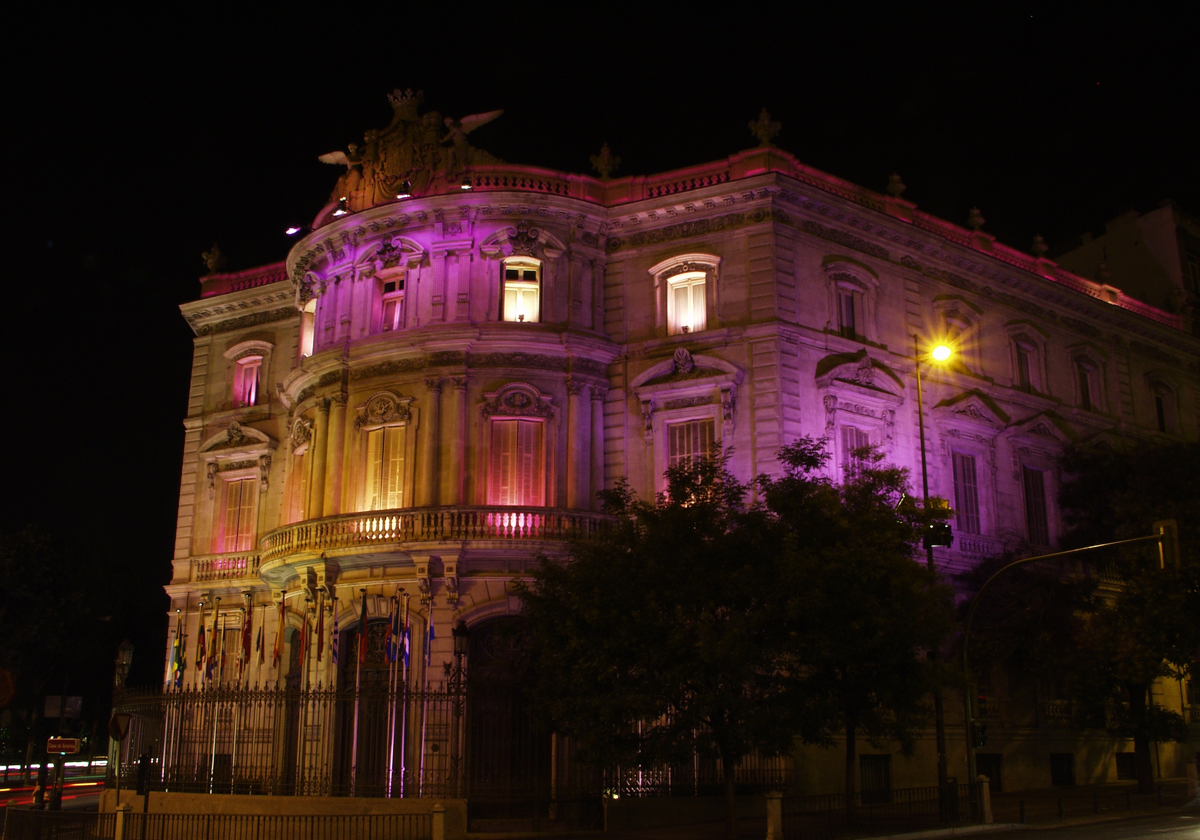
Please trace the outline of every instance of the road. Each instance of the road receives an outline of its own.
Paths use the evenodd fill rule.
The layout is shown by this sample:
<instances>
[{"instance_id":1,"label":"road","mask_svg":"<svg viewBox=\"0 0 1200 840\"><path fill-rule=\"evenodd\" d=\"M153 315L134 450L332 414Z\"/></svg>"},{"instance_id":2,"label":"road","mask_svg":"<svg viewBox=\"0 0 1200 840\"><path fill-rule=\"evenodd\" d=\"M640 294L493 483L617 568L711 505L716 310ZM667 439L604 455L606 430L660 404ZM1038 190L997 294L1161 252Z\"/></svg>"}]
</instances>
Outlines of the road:
<instances>
[{"instance_id":1,"label":"road","mask_svg":"<svg viewBox=\"0 0 1200 840\"><path fill-rule=\"evenodd\" d=\"M1029 836L1031 840L1135 840L1139 838L1153 838L1157 840L1200 840L1200 811L1186 813L1162 814L1114 822L1063 828L1040 827L1031 834L1021 832L1005 835L1011 837Z\"/></svg>"}]
</instances>

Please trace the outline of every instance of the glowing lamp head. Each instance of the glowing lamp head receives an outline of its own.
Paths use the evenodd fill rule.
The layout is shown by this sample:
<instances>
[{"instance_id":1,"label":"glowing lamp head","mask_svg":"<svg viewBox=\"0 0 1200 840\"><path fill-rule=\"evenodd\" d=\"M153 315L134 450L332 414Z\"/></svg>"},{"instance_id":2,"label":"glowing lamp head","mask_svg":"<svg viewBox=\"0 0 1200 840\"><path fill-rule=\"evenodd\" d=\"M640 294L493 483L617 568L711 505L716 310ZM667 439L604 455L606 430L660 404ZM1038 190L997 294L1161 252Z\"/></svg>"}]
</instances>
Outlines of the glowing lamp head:
<instances>
[{"instance_id":1,"label":"glowing lamp head","mask_svg":"<svg viewBox=\"0 0 1200 840\"><path fill-rule=\"evenodd\" d=\"M339 201L336 208L331 215L338 217L348 214L347 199L346 197L342 197Z\"/></svg>"},{"instance_id":2,"label":"glowing lamp head","mask_svg":"<svg viewBox=\"0 0 1200 840\"><path fill-rule=\"evenodd\" d=\"M947 345L943 344L939 344L932 349L931 354L932 358L938 362L944 362L950 359L952 352L951 348Z\"/></svg>"},{"instance_id":3,"label":"glowing lamp head","mask_svg":"<svg viewBox=\"0 0 1200 840\"><path fill-rule=\"evenodd\" d=\"M295 235L300 232L301 228L295 226L291 226L286 229L285 233L290 236Z\"/></svg>"},{"instance_id":4,"label":"glowing lamp head","mask_svg":"<svg viewBox=\"0 0 1200 840\"><path fill-rule=\"evenodd\" d=\"M464 177L460 185L460 188L465 191L472 189L472 185L470 181L469 177Z\"/></svg>"}]
</instances>

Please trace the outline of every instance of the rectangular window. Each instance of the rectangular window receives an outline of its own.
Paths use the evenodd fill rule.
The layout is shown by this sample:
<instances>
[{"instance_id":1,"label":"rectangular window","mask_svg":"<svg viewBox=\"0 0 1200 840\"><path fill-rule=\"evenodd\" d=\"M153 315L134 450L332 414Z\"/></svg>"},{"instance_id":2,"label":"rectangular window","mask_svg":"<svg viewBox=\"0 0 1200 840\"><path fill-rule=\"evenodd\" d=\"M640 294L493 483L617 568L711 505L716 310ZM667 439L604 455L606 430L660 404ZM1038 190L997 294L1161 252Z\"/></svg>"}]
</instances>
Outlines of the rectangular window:
<instances>
[{"instance_id":1,"label":"rectangular window","mask_svg":"<svg viewBox=\"0 0 1200 840\"><path fill-rule=\"evenodd\" d=\"M1044 471L1024 467L1023 476L1028 537L1032 545L1050 545Z\"/></svg>"},{"instance_id":2,"label":"rectangular window","mask_svg":"<svg viewBox=\"0 0 1200 840\"><path fill-rule=\"evenodd\" d=\"M847 476L853 476L860 469L866 465L866 461L861 457L860 450L871 445L870 436L866 431L853 427L847 427L841 428L842 466Z\"/></svg>"},{"instance_id":3,"label":"rectangular window","mask_svg":"<svg viewBox=\"0 0 1200 840\"><path fill-rule=\"evenodd\" d=\"M308 483L306 451L292 455L292 471L289 477L289 523L298 522L304 518L307 501L307 493Z\"/></svg>"},{"instance_id":4,"label":"rectangular window","mask_svg":"<svg viewBox=\"0 0 1200 840\"><path fill-rule=\"evenodd\" d=\"M224 507L223 537L221 551L226 552L248 551L252 549L255 526L255 505L257 494L257 480L252 477L247 477L223 482Z\"/></svg>"},{"instance_id":5,"label":"rectangular window","mask_svg":"<svg viewBox=\"0 0 1200 840\"><path fill-rule=\"evenodd\" d=\"M491 420L488 487L488 505L501 505L544 506L544 423L534 420L512 419Z\"/></svg>"},{"instance_id":6,"label":"rectangular window","mask_svg":"<svg viewBox=\"0 0 1200 840\"><path fill-rule=\"evenodd\" d=\"M235 365L234 388L234 407L243 407L255 405L260 387L262 356L251 356L239 360Z\"/></svg>"},{"instance_id":7,"label":"rectangular window","mask_svg":"<svg viewBox=\"0 0 1200 840\"><path fill-rule=\"evenodd\" d=\"M883 804L891 801L890 755L860 755L860 767L862 790L862 804Z\"/></svg>"},{"instance_id":8,"label":"rectangular window","mask_svg":"<svg viewBox=\"0 0 1200 840\"><path fill-rule=\"evenodd\" d=\"M847 289L839 289L838 294L839 309L838 313L839 319L839 333L845 338L855 340L861 336L858 326L859 319L857 314L861 312L861 293Z\"/></svg>"},{"instance_id":9,"label":"rectangular window","mask_svg":"<svg viewBox=\"0 0 1200 840\"><path fill-rule=\"evenodd\" d=\"M398 330L404 328L405 279L400 279L389 281L383 284L383 305L381 323L381 331L385 332Z\"/></svg>"},{"instance_id":10,"label":"rectangular window","mask_svg":"<svg viewBox=\"0 0 1200 840\"><path fill-rule=\"evenodd\" d=\"M702 273L697 274L684 274L671 278L668 282L668 318L669 334L684 334L706 330L706 275Z\"/></svg>"},{"instance_id":11,"label":"rectangular window","mask_svg":"<svg viewBox=\"0 0 1200 840\"><path fill-rule=\"evenodd\" d=\"M1076 362L1076 369L1079 386L1079 406L1085 410L1092 411L1092 396L1091 379L1092 371L1084 362Z\"/></svg>"},{"instance_id":12,"label":"rectangular window","mask_svg":"<svg viewBox=\"0 0 1200 840\"><path fill-rule=\"evenodd\" d=\"M1073 753L1050 753L1051 782L1053 786L1075 786L1075 761Z\"/></svg>"},{"instance_id":13,"label":"rectangular window","mask_svg":"<svg viewBox=\"0 0 1200 840\"><path fill-rule=\"evenodd\" d=\"M372 429L368 434L366 501L368 510L390 510L404 507L403 486L405 459L405 426Z\"/></svg>"},{"instance_id":14,"label":"rectangular window","mask_svg":"<svg viewBox=\"0 0 1200 840\"><path fill-rule=\"evenodd\" d=\"M707 456L714 440L714 421L709 419L670 424L667 427L667 464L669 468Z\"/></svg>"},{"instance_id":15,"label":"rectangular window","mask_svg":"<svg viewBox=\"0 0 1200 840\"><path fill-rule=\"evenodd\" d=\"M534 264L510 263L505 264L502 299L502 321L533 323L540 321L540 267Z\"/></svg>"},{"instance_id":16,"label":"rectangular window","mask_svg":"<svg viewBox=\"0 0 1200 840\"><path fill-rule=\"evenodd\" d=\"M1164 433L1168 431L1168 399L1165 393L1161 390L1156 388L1153 395L1154 401L1156 420L1156 426L1157 430Z\"/></svg>"},{"instance_id":17,"label":"rectangular window","mask_svg":"<svg viewBox=\"0 0 1200 840\"><path fill-rule=\"evenodd\" d=\"M1017 344L1015 348L1017 372L1017 387L1024 391L1028 391L1032 390L1031 355L1029 350L1021 344Z\"/></svg>"},{"instance_id":18,"label":"rectangular window","mask_svg":"<svg viewBox=\"0 0 1200 840\"><path fill-rule=\"evenodd\" d=\"M1129 752L1119 752L1115 754L1117 780L1134 780L1137 778L1136 765L1136 757L1135 753Z\"/></svg>"},{"instance_id":19,"label":"rectangular window","mask_svg":"<svg viewBox=\"0 0 1200 840\"><path fill-rule=\"evenodd\" d=\"M975 456L954 452L953 457L953 474L957 528L962 533L981 534Z\"/></svg>"}]
</instances>

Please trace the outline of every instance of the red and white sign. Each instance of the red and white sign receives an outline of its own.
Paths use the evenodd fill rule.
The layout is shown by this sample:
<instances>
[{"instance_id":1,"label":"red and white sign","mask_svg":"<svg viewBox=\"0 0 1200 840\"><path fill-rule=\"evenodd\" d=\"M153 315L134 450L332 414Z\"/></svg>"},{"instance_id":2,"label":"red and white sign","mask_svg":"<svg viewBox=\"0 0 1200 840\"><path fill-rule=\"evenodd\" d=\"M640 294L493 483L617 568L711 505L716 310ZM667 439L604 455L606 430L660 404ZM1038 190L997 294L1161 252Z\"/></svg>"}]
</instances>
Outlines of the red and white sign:
<instances>
[{"instance_id":1,"label":"red and white sign","mask_svg":"<svg viewBox=\"0 0 1200 840\"><path fill-rule=\"evenodd\" d=\"M46 752L49 754L64 754L73 755L78 753L81 745L80 739L74 738L60 738L50 737L47 742Z\"/></svg>"}]
</instances>

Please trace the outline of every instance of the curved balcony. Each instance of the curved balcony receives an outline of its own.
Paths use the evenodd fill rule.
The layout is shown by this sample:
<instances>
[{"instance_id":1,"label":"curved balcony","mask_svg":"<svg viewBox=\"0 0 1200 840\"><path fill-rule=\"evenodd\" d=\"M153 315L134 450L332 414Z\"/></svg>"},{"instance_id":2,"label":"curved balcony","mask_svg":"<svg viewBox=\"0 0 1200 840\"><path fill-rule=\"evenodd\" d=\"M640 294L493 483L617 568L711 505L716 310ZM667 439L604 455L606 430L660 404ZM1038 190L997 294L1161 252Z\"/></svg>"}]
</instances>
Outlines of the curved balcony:
<instances>
[{"instance_id":1,"label":"curved balcony","mask_svg":"<svg viewBox=\"0 0 1200 840\"><path fill-rule=\"evenodd\" d=\"M327 550L394 543L481 540L522 541L571 541L587 538L605 526L611 519L608 515L592 512L532 507L448 507L361 512L305 521L282 527L265 535L261 542L261 561L264 565L296 553L315 553Z\"/></svg>"},{"instance_id":2,"label":"curved balcony","mask_svg":"<svg viewBox=\"0 0 1200 840\"><path fill-rule=\"evenodd\" d=\"M257 576L261 557L257 551L196 556L191 559L190 580L195 582L250 578Z\"/></svg>"}]
</instances>

